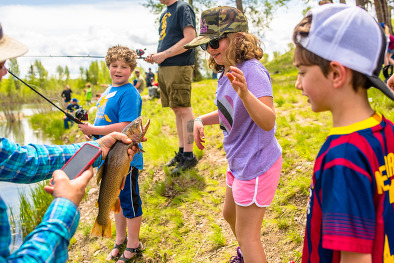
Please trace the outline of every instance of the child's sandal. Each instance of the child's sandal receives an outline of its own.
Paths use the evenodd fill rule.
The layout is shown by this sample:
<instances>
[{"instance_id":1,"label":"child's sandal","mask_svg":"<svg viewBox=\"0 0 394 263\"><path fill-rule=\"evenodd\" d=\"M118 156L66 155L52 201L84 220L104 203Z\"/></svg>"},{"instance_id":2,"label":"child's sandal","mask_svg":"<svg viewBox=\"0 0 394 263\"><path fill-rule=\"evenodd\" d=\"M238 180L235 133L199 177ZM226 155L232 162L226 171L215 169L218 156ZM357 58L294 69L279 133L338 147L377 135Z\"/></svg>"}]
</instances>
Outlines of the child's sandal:
<instances>
[{"instance_id":1,"label":"child's sandal","mask_svg":"<svg viewBox=\"0 0 394 263\"><path fill-rule=\"evenodd\" d=\"M121 261L120 260L126 263L128 263L132 262L137 258L141 256L143 251L145 250L145 248L141 242L140 242L138 247L136 248L125 248L125 250L123 251L127 251L132 253L136 253L135 255L130 258L126 258L124 252L123 253L121 257L117 260Z\"/></svg>"},{"instance_id":2,"label":"child's sandal","mask_svg":"<svg viewBox=\"0 0 394 263\"><path fill-rule=\"evenodd\" d=\"M127 245L128 239L127 241L127 237L126 237L123 243L119 245L118 243L117 245L115 241L114 247L111 249L110 256L110 260L114 260L117 261L122 254L125 249ZM114 249L118 249L118 252L116 256L114 256L113 257L112 252Z\"/></svg>"}]
</instances>

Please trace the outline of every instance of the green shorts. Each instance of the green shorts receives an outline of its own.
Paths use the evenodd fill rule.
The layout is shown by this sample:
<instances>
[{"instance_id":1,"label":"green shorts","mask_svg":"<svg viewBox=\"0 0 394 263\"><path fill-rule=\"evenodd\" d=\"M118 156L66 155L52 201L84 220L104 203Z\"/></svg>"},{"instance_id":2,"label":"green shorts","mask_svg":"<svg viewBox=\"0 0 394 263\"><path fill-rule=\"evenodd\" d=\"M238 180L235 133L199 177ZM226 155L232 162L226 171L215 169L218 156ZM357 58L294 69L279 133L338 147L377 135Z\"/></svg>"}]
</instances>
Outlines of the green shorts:
<instances>
[{"instance_id":1,"label":"green shorts","mask_svg":"<svg viewBox=\"0 0 394 263\"><path fill-rule=\"evenodd\" d=\"M169 107L173 108L180 107L191 107L191 87L193 72L194 65L189 65L187 66L160 66L158 70L158 81L160 89L160 95L161 99L162 107Z\"/></svg>"}]
</instances>

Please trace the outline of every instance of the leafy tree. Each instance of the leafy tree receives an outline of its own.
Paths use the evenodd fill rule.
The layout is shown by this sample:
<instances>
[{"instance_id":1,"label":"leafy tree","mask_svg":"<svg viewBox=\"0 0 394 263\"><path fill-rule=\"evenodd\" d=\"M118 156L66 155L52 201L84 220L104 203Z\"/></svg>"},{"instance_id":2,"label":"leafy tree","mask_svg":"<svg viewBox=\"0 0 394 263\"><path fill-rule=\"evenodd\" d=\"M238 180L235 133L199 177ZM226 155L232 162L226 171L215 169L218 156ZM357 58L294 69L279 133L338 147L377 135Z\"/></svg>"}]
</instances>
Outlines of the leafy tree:
<instances>
[{"instance_id":1,"label":"leafy tree","mask_svg":"<svg viewBox=\"0 0 394 263\"><path fill-rule=\"evenodd\" d=\"M100 61L99 68L99 75L98 84L106 84L111 83L111 80L108 68L107 67L105 62L104 61Z\"/></svg>"},{"instance_id":2,"label":"leafy tree","mask_svg":"<svg viewBox=\"0 0 394 263\"><path fill-rule=\"evenodd\" d=\"M37 60L34 62L34 66L37 71L38 75L38 79L39 83L38 83L40 87L45 89L48 77L48 71L46 70L41 62L42 61Z\"/></svg>"},{"instance_id":3,"label":"leafy tree","mask_svg":"<svg viewBox=\"0 0 394 263\"><path fill-rule=\"evenodd\" d=\"M36 85L36 81L35 70L33 65L30 65L29 69L27 73L27 78L29 82L30 83Z\"/></svg>"},{"instance_id":4,"label":"leafy tree","mask_svg":"<svg viewBox=\"0 0 394 263\"><path fill-rule=\"evenodd\" d=\"M57 65L56 72L58 73L58 77L59 81L65 80L64 79L64 72L63 68L59 65L58 67Z\"/></svg>"},{"instance_id":5,"label":"leafy tree","mask_svg":"<svg viewBox=\"0 0 394 263\"><path fill-rule=\"evenodd\" d=\"M10 65L9 68L11 71L13 73L18 76L20 76L20 72L18 63L16 58L11 58L9 61ZM10 80L14 82L15 88L17 90L19 90L21 86L21 84L18 80L14 78L10 78Z\"/></svg>"},{"instance_id":6,"label":"leafy tree","mask_svg":"<svg viewBox=\"0 0 394 263\"><path fill-rule=\"evenodd\" d=\"M66 66L64 70L64 74L66 75L66 82L68 82L70 78L70 72L68 66Z\"/></svg>"}]
</instances>

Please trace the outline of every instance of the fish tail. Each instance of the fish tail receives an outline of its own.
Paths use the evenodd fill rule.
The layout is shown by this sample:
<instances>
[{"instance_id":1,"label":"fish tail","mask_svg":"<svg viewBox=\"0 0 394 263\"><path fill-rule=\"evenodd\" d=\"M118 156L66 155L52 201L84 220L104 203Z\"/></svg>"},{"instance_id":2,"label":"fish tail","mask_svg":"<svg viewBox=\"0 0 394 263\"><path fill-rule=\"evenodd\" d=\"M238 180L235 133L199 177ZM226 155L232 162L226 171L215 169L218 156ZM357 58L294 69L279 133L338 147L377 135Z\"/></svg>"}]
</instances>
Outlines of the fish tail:
<instances>
[{"instance_id":1,"label":"fish tail","mask_svg":"<svg viewBox=\"0 0 394 263\"><path fill-rule=\"evenodd\" d=\"M97 222L97 218L91 232L91 235L94 236L102 237L111 238L112 233L111 232L111 223L110 218L108 221L106 225L101 225Z\"/></svg>"},{"instance_id":2,"label":"fish tail","mask_svg":"<svg viewBox=\"0 0 394 263\"><path fill-rule=\"evenodd\" d=\"M118 197L114 205L114 206L111 207L111 211L115 211L113 212L118 213L120 212L120 206L121 208L120 204L120 200Z\"/></svg>"}]
</instances>

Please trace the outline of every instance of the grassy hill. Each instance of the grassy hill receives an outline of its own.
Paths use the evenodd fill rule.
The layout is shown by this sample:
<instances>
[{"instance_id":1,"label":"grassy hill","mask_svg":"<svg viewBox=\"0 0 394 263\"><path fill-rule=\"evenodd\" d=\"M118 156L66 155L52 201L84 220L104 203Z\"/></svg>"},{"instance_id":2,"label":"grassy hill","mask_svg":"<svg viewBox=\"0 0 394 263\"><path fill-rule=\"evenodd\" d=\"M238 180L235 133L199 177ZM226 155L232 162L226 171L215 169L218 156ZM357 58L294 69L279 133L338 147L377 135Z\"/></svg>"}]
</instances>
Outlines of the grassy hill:
<instances>
[{"instance_id":1,"label":"grassy hill","mask_svg":"<svg viewBox=\"0 0 394 263\"><path fill-rule=\"evenodd\" d=\"M195 152L200 161L196 168L183 174L179 177L171 177L167 168L162 165L171 158L177 149L177 141L174 115L170 109L162 107L158 100L144 100L142 117L151 119L151 125L147 134L148 141L144 145L144 157L145 169L141 172L139 181L144 213L140 237L146 248L144 256L136 262L228 262L238 245L221 213L225 191L225 173L227 165L222 144L222 133L218 126L209 126L205 127L206 149L202 152L195 147ZM313 113L302 94L294 88L297 71L292 65L292 53L288 52L265 65L271 73L277 117L277 130L276 135L283 150L283 166L280 183L272 205L267 209L262 228L261 240L264 246L268 262L287 262L291 260L299 262L301 255L307 202L314 158L332 125L329 113ZM88 196L81 206L81 222L70 246L70 262L104 262L114 243L116 227L112 224L113 239L91 237L90 232L97 214L97 209L94 205L97 199L98 189L93 179L89 186ZM216 109L213 101L217 82L211 79L193 83L192 104L195 117ZM393 104L378 92L372 89L370 93L374 107L385 114L389 119L394 119L391 109Z\"/></svg>"}]
</instances>

